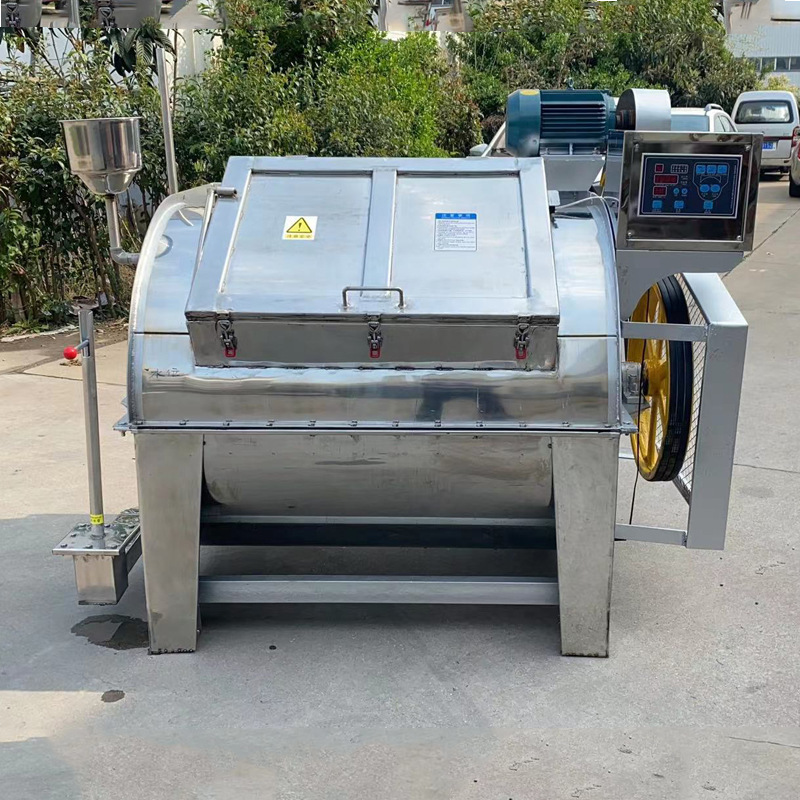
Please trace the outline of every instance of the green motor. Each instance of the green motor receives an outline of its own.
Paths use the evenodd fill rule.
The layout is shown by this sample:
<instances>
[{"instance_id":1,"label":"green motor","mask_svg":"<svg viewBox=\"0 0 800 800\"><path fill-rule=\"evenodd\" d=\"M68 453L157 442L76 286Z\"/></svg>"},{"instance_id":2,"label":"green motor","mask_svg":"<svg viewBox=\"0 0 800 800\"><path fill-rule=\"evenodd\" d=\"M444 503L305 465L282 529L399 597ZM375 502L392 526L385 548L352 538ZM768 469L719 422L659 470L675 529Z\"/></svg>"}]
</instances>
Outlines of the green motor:
<instances>
[{"instance_id":1,"label":"green motor","mask_svg":"<svg viewBox=\"0 0 800 800\"><path fill-rule=\"evenodd\" d=\"M608 92L597 90L534 90L518 90L508 96L506 110L506 150L514 156L529 157L550 154L569 154L605 152L608 136L615 127L616 106L614 99Z\"/></svg>"}]
</instances>

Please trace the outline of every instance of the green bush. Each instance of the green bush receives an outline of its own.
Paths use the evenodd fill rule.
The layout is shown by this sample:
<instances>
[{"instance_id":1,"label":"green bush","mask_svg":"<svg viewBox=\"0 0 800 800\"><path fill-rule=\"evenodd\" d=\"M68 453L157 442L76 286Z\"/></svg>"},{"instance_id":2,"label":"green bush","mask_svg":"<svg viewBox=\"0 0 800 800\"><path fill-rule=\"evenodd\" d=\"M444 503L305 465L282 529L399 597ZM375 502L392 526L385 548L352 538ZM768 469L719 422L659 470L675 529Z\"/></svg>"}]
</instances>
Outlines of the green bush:
<instances>
[{"instance_id":1,"label":"green bush","mask_svg":"<svg viewBox=\"0 0 800 800\"><path fill-rule=\"evenodd\" d=\"M63 322L73 296L105 294L112 306L126 303L132 278L110 260L103 202L84 189L80 181L69 173L59 120L75 118L123 115L140 115L146 168L137 178L137 186L144 198L145 214L163 197L163 149L158 118L158 94L141 68L123 79L109 72L110 54L107 46L66 33L71 47L60 61L54 56L46 35L9 38L0 94L0 312L5 304L24 307L26 321ZM139 234L130 203L125 233L134 244ZM32 50L33 62L25 57Z\"/></svg>"},{"instance_id":2,"label":"green bush","mask_svg":"<svg viewBox=\"0 0 800 800\"><path fill-rule=\"evenodd\" d=\"M415 34L397 42L381 39L374 34L346 50L334 53L323 62L314 82L315 98L306 111L315 139L315 154L325 156L384 156L437 157L463 154L479 140L477 109L448 67L434 39L426 34Z\"/></svg>"},{"instance_id":3,"label":"green bush","mask_svg":"<svg viewBox=\"0 0 800 800\"><path fill-rule=\"evenodd\" d=\"M759 87L760 77L750 61L733 56L726 47L725 32L709 0L622 0L590 6L583 0L508 0L488 3L472 10L474 31L450 38L449 49L461 66L465 81L485 117L502 113L508 93L518 88L564 88L571 82L578 88L605 88L617 96L628 87L668 89L674 106L702 106L713 101L730 110L739 92Z\"/></svg>"},{"instance_id":4,"label":"green bush","mask_svg":"<svg viewBox=\"0 0 800 800\"><path fill-rule=\"evenodd\" d=\"M223 0L219 3L228 24L206 71L175 86L174 124L181 186L221 180L230 155L435 156L464 155L480 137L481 116L487 138L497 129L508 92L521 87L600 87L617 94L631 86L667 88L675 105L701 105L716 101L729 109L739 92L759 86L760 78L750 62L731 56L711 0L619 0L614 3L588 3L583 0L502 0L473 9L474 32L451 37L446 55L427 34L412 35L398 42L386 40L372 26L373 0ZM68 56L58 61L45 46L47 34L4 34L9 53L0 76L0 324L8 317L4 309L22 306L27 321L61 321L73 296L106 293L124 310L133 272L110 261L103 207L67 170L59 122L66 117L140 115L145 167L135 180L138 208L128 201L124 231L127 247L136 248L142 228L165 193L165 171L158 96L154 86L153 45L163 41L155 24L131 32L49 33L69 40ZM17 48L36 50L33 64L19 57Z\"/></svg>"},{"instance_id":5,"label":"green bush","mask_svg":"<svg viewBox=\"0 0 800 800\"><path fill-rule=\"evenodd\" d=\"M176 136L182 180L191 184L220 179L228 158L235 154L354 156L442 156L466 153L479 139L478 113L465 88L432 37L420 33L398 42L386 40L369 25L369 3L364 0L319 0L301 3L265 2L261 0L228 0L225 13L232 27L223 32L221 45L205 72L179 84L176 114ZM246 33L238 23L252 20Z\"/></svg>"}]
</instances>

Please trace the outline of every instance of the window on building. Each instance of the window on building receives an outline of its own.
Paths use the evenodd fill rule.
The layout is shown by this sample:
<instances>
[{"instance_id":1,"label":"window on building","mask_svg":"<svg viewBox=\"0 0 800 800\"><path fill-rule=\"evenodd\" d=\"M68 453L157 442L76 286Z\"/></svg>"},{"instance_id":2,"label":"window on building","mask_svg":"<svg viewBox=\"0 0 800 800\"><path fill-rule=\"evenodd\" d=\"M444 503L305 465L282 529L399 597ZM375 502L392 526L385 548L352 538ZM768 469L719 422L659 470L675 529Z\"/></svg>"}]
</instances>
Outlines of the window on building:
<instances>
[{"instance_id":1,"label":"window on building","mask_svg":"<svg viewBox=\"0 0 800 800\"><path fill-rule=\"evenodd\" d=\"M790 59L790 71L800 71L800 56L795 56Z\"/></svg>"},{"instance_id":2,"label":"window on building","mask_svg":"<svg viewBox=\"0 0 800 800\"><path fill-rule=\"evenodd\" d=\"M776 60L776 65L775 70L778 72L785 72L790 71L790 63L791 59L788 57L777 57Z\"/></svg>"}]
</instances>

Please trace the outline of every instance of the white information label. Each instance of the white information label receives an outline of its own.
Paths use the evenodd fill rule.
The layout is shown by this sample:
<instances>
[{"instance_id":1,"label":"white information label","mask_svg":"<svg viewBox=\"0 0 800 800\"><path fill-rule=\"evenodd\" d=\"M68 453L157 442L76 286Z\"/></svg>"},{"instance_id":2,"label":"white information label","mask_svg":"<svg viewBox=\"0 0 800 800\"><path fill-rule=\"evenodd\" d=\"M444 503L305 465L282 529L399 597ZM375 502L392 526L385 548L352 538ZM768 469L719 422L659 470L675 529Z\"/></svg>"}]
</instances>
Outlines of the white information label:
<instances>
[{"instance_id":1,"label":"white information label","mask_svg":"<svg viewBox=\"0 0 800 800\"><path fill-rule=\"evenodd\" d=\"M435 213L435 226L434 249L438 251L477 251L477 213Z\"/></svg>"}]
</instances>

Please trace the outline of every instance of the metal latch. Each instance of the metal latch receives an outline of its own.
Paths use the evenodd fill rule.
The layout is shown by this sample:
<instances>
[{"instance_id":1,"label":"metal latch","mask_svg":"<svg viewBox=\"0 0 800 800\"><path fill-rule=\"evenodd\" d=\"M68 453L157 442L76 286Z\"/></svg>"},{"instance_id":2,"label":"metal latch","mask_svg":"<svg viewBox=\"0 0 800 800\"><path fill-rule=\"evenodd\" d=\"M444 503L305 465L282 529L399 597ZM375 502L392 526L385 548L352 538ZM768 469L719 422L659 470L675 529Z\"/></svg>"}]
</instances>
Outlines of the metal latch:
<instances>
[{"instance_id":1,"label":"metal latch","mask_svg":"<svg viewBox=\"0 0 800 800\"><path fill-rule=\"evenodd\" d=\"M227 358L236 358L238 341L234 331L233 324L230 319L223 319L218 321L217 326L222 344L224 349L224 353Z\"/></svg>"},{"instance_id":2,"label":"metal latch","mask_svg":"<svg viewBox=\"0 0 800 800\"><path fill-rule=\"evenodd\" d=\"M523 360L527 359L530 340L531 326L529 322L519 322L514 337L514 347L517 360Z\"/></svg>"},{"instance_id":3,"label":"metal latch","mask_svg":"<svg viewBox=\"0 0 800 800\"><path fill-rule=\"evenodd\" d=\"M112 0L96 0L96 7L97 15L99 22L99 27L104 29L113 28L117 28L114 14L114 10Z\"/></svg>"},{"instance_id":4,"label":"metal latch","mask_svg":"<svg viewBox=\"0 0 800 800\"><path fill-rule=\"evenodd\" d=\"M368 320L368 335L369 357L372 359L377 359L381 357L383 339L380 318Z\"/></svg>"},{"instance_id":5,"label":"metal latch","mask_svg":"<svg viewBox=\"0 0 800 800\"><path fill-rule=\"evenodd\" d=\"M9 27L13 29L19 29L21 26L21 18L18 11L18 3L13 0L7 3L7 7L6 22Z\"/></svg>"}]
</instances>

